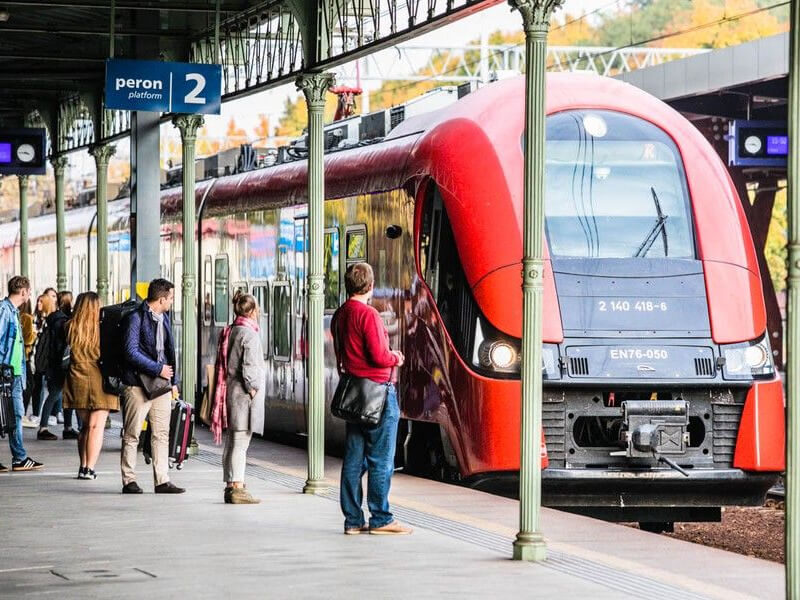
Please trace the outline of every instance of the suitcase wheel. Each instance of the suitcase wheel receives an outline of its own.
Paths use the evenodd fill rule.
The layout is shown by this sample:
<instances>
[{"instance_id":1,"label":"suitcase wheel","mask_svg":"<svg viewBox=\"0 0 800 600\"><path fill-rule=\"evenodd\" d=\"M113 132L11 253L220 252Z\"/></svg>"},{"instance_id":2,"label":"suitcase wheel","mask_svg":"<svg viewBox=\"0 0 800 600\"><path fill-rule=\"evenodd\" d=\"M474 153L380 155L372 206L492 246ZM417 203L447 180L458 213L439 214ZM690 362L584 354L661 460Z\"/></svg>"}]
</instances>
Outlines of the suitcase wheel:
<instances>
[{"instance_id":1,"label":"suitcase wheel","mask_svg":"<svg viewBox=\"0 0 800 600\"><path fill-rule=\"evenodd\" d=\"M145 462L147 465L151 464L152 461L150 457L145 457Z\"/></svg>"},{"instance_id":2,"label":"suitcase wheel","mask_svg":"<svg viewBox=\"0 0 800 600\"><path fill-rule=\"evenodd\" d=\"M176 465L176 468L179 470L181 470L183 466L183 463L181 462Z\"/></svg>"}]
</instances>

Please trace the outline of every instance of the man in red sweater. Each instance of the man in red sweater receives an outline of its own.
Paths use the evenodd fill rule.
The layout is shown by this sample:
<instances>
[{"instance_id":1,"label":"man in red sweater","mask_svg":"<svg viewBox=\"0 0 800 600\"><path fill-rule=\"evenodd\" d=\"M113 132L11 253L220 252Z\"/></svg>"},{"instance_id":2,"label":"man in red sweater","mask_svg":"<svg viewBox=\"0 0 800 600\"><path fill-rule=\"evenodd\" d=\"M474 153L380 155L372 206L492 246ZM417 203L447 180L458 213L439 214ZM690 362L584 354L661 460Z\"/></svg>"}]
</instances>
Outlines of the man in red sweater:
<instances>
[{"instance_id":1,"label":"man in red sweater","mask_svg":"<svg viewBox=\"0 0 800 600\"><path fill-rule=\"evenodd\" d=\"M340 486L340 504L345 517L344 532L348 535L367 533L378 535L396 535L409 534L413 531L395 521L389 507L388 496L393 472L397 431L400 412L395 388L396 368L404 365L403 353L390 349L388 333L376 309L368 304L373 292L374 278L372 269L368 263L357 263L347 268L344 282L349 299L334 314L330 328L337 341L337 361L344 372L356 377L367 378L387 386L387 398L383 414L377 426L369 427L347 422L345 447ZM369 473L367 500L370 513L369 527L366 526L362 507L363 496L362 479L365 472Z\"/></svg>"}]
</instances>

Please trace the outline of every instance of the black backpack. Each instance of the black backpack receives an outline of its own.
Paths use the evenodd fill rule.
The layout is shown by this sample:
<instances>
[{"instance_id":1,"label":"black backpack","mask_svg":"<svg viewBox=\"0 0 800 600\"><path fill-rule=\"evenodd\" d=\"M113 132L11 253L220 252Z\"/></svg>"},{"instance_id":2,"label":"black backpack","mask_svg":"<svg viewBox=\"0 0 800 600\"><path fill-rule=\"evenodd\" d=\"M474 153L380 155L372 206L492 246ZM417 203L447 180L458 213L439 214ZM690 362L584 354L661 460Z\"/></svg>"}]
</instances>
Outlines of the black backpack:
<instances>
[{"instance_id":1,"label":"black backpack","mask_svg":"<svg viewBox=\"0 0 800 600\"><path fill-rule=\"evenodd\" d=\"M104 392L112 394L121 395L123 385L121 379L125 359L123 353L124 339L124 326L128 316L139 308L139 303L133 299L119 304L103 307L100 312L100 357L99 364L102 376Z\"/></svg>"},{"instance_id":2,"label":"black backpack","mask_svg":"<svg viewBox=\"0 0 800 600\"><path fill-rule=\"evenodd\" d=\"M55 340L55 333L52 328L48 326L47 322L45 321L42 329L39 333L34 346L33 355L33 364L35 373L40 374L45 374L48 370L53 352L53 348Z\"/></svg>"}]
</instances>

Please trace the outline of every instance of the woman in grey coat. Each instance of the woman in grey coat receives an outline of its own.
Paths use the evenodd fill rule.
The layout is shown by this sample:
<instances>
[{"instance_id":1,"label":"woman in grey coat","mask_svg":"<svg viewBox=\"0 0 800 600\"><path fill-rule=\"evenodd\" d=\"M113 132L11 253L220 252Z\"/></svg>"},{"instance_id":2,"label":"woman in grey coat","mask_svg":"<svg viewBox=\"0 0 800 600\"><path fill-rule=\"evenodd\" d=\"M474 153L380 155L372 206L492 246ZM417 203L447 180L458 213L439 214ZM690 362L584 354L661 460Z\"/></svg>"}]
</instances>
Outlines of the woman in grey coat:
<instances>
[{"instance_id":1,"label":"woman in grey coat","mask_svg":"<svg viewBox=\"0 0 800 600\"><path fill-rule=\"evenodd\" d=\"M225 414L222 419L226 427L223 455L224 478L226 483L224 499L227 504L256 504L261 502L246 490L244 482L246 454L253 432L262 432L264 425L264 396L266 376L261 339L258 323L259 313L256 299L251 295L244 294L235 296L234 303L235 321L225 332L221 341L217 368L224 377ZM221 401L219 390L216 397Z\"/></svg>"}]
</instances>

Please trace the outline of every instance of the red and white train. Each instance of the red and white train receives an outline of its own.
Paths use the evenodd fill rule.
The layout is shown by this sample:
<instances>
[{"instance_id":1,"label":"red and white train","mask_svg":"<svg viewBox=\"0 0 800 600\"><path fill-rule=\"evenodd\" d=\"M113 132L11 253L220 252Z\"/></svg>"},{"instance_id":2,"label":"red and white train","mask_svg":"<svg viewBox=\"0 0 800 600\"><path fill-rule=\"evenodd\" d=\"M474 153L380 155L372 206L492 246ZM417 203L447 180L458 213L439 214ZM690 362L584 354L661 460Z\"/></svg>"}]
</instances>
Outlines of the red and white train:
<instances>
[{"instance_id":1,"label":"red and white train","mask_svg":"<svg viewBox=\"0 0 800 600\"><path fill-rule=\"evenodd\" d=\"M726 169L702 135L676 111L634 87L606 78L558 73L547 79L546 250L543 338L544 430L548 461L543 473L544 504L611 518L653 523L717 518L721 504L758 504L784 467L784 403L769 344L759 270L748 225ZM344 298L343 273L350 262L369 261L377 275L374 303L389 328L392 344L408 356L398 381L403 422L398 457L411 468L480 485L515 475L519 465L523 130L524 81L520 78L493 83L440 109L400 121L382 140L327 152L325 160L325 325ZM302 435L306 429L305 282L307 255L306 161L298 159L235 175L199 182L196 191L199 220L199 367L212 363L218 331L231 320L230 299L238 287L259 298L268 375L266 434ZM181 189L173 188L162 192L162 271L177 282L181 280ZM111 281L118 298L127 291L127 199L111 203ZM82 208L68 218L71 286L85 288L92 208ZM40 217L31 223L35 287L53 284L55 273L40 258L53 252L53 217ZM16 223L0 226L3 275L15 270ZM329 400L337 380L330 335L326 336L326 391ZM325 439L334 447L343 440L343 424L328 416Z\"/></svg>"}]
</instances>

